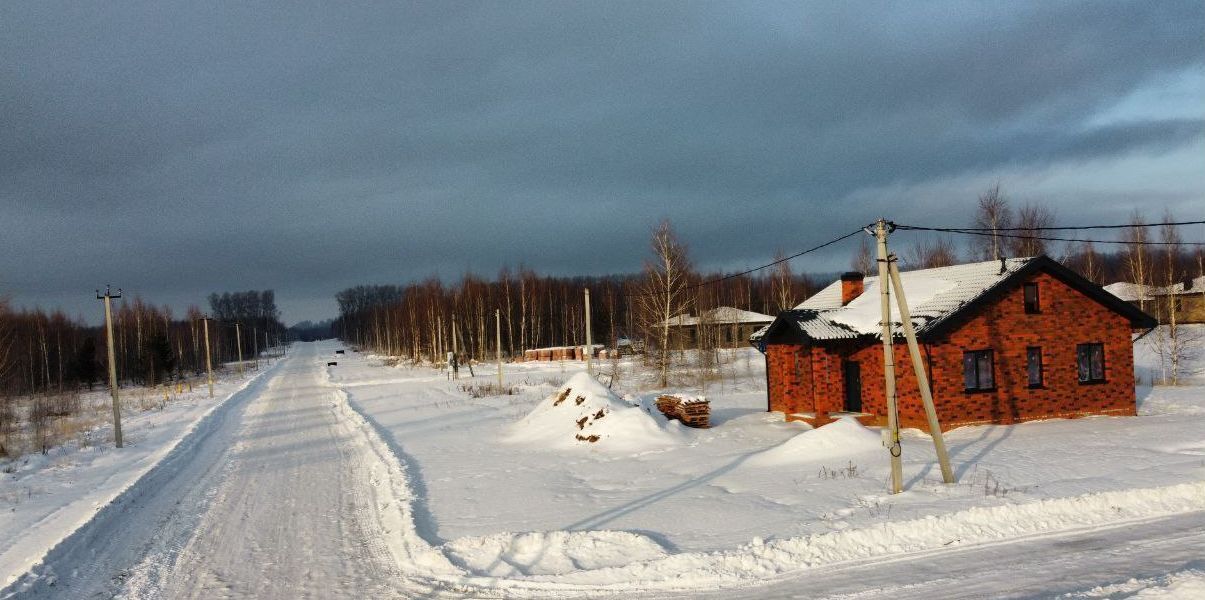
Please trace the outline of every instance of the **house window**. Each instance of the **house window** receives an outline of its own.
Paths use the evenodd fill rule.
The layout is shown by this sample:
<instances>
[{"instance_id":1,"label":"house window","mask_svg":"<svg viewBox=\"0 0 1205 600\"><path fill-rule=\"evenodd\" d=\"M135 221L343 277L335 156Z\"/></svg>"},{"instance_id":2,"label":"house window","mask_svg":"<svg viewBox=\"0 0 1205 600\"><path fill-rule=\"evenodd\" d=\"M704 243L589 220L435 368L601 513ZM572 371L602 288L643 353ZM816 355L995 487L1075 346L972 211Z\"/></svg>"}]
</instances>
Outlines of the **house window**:
<instances>
[{"instance_id":1,"label":"house window","mask_svg":"<svg viewBox=\"0 0 1205 600\"><path fill-rule=\"evenodd\" d=\"M1041 349L1040 347L1028 347L1026 351L1027 376L1029 388L1038 388L1043 386L1043 371Z\"/></svg>"},{"instance_id":2,"label":"house window","mask_svg":"<svg viewBox=\"0 0 1205 600\"><path fill-rule=\"evenodd\" d=\"M993 361L993 350L964 351L964 386L967 391L982 390L994 390Z\"/></svg>"},{"instance_id":3,"label":"house window","mask_svg":"<svg viewBox=\"0 0 1205 600\"><path fill-rule=\"evenodd\" d=\"M1038 283L1026 283L1023 285L1024 303L1024 312L1030 314L1035 314L1040 312L1039 293Z\"/></svg>"},{"instance_id":4,"label":"house window","mask_svg":"<svg viewBox=\"0 0 1205 600\"><path fill-rule=\"evenodd\" d=\"M1078 379L1080 383L1096 383L1105 381L1104 359L1103 344L1097 343L1079 344L1077 348Z\"/></svg>"}]
</instances>

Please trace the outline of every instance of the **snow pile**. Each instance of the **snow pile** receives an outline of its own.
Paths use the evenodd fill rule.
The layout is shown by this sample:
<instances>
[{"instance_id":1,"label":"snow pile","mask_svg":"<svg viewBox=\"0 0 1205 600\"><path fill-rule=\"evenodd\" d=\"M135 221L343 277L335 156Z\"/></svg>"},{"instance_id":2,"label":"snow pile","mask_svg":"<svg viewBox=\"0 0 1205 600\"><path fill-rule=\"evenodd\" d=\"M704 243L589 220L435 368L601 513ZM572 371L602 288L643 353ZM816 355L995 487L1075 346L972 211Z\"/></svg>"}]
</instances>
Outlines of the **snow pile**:
<instances>
[{"instance_id":1,"label":"snow pile","mask_svg":"<svg viewBox=\"0 0 1205 600\"><path fill-rule=\"evenodd\" d=\"M442 548L453 563L478 575L494 577L508 577L563 574L578 571L622 566L637 561L646 561L667 557L666 551L648 537L624 531L553 531L516 534L502 533L481 537L466 537L448 543Z\"/></svg>"},{"instance_id":2,"label":"snow pile","mask_svg":"<svg viewBox=\"0 0 1205 600\"><path fill-rule=\"evenodd\" d=\"M743 464L747 466L760 467L777 467L837 458L845 458L859 453L882 450L880 435L862 425L855 418L841 418L836 421L818 428L801 433L779 445L753 455Z\"/></svg>"},{"instance_id":3,"label":"snow pile","mask_svg":"<svg viewBox=\"0 0 1205 600\"><path fill-rule=\"evenodd\" d=\"M1157 598L1178 599L1198 599L1205 598L1205 572L1194 570L1176 574L1170 577L1166 585L1147 588L1139 592L1133 597L1137 599Z\"/></svg>"},{"instance_id":4,"label":"snow pile","mask_svg":"<svg viewBox=\"0 0 1205 600\"><path fill-rule=\"evenodd\" d=\"M678 423L669 421L662 416L625 402L587 373L583 372L575 375L553 394L541 402L526 416L513 426L505 442L528 444L547 449L586 447L620 451L638 451L677 444L686 436Z\"/></svg>"},{"instance_id":5,"label":"snow pile","mask_svg":"<svg viewBox=\"0 0 1205 600\"><path fill-rule=\"evenodd\" d=\"M1147 598L1196 600L1205 597L1205 571L1198 569L1188 569L1159 577L1139 579L1133 578L1125 582L1098 587L1082 592L1069 593L1059 597L1066 599L1087 599L1116 598L1147 599Z\"/></svg>"}]
</instances>

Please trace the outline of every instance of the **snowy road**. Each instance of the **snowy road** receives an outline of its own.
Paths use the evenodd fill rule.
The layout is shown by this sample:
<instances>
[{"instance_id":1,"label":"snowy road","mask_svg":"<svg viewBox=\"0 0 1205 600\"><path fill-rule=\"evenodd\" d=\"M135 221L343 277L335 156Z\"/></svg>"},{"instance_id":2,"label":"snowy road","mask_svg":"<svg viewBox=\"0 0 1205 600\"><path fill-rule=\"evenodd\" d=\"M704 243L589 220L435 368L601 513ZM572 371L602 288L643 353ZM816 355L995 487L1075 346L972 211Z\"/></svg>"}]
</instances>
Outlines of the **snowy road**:
<instances>
[{"instance_id":1,"label":"snowy road","mask_svg":"<svg viewBox=\"0 0 1205 600\"><path fill-rule=\"evenodd\" d=\"M335 388L327 382L315 345L301 345L299 351L214 413L212 420L123 497L52 553L24 595L55 598L125 597L218 598L357 598L401 595L396 561L384 542L387 532L372 493L382 478L378 459L343 413Z\"/></svg>"},{"instance_id":2,"label":"snowy road","mask_svg":"<svg viewBox=\"0 0 1205 600\"><path fill-rule=\"evenodd\" d=\"M1205 511L1120 525L1116 527L1043 536L945 551L926 552L850 565L814 569L764 587L742 590L729 590L702 597L727 598L820 598L843 597L865 599L912 597L934 599L1000 598L1021 599L1053 598L1066 594L1073 598L1091 588L1125 582L1130 579L1152 579L1188 569L1205 570Z\"/></svg>"}]
</instances>

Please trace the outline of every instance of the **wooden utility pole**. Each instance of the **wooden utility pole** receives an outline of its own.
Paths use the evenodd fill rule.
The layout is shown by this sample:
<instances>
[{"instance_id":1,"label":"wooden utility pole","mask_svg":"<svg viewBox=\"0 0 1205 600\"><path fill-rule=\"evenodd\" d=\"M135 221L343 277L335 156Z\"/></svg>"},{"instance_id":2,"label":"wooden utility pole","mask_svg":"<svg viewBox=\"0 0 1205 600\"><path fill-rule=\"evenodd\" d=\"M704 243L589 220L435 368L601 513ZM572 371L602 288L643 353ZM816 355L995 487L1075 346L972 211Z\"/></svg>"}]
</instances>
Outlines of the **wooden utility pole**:
<instances>
[{"instance_id":1,"label":"wooden utility pole","mask_svg":"<svg viewBox=\"0 0 1205 600\"><path fill-rule=\"evenodd\" d=\"M443 358L443 317L441 313L441 316L435 318L435 339L431 341L431 345L435 346L435 353L434 357L431 357L431 363L437 366Z\"/></svg>"},{"instance_id":2,"label":"wooden utility pole","mask_svg":"<svg viewBox=\"0 0 1205 600\"><path fill-rule=\"evenodd\" d=\"M238 363L238 372L240 376L243 375L243 357L241 347L241 330L240 325L237 321L235 324L236 332L236 347Z\"/></svg>"},{"instance_id":3,"label":"wooden utility pole","mask_svg":"<svg viewBox=\"0 0 1205 600\"><path fill-rule=\"evenodd\" d=\"M584 292L585 326L586 347L585 354L587 373L592 374L592 353L593 349L591 327L591 318L590 295L589 289L587 287Z\"/></svg>"},{"instance_id":4,"label":"wooden utility pole","mask_svg":"<svg viewBox=\"0 0 1205 600\"><path fill-rule=\"evenodd\" d=\"M253 369L258 371L258 365L259 351L258 344L257 325L253 325L253 332L252 336L253 344Z\"/></svg>"},{"instance_id":5,"label":"wooden utility pole","mask_svg":"<svg viewBox=\"0 0 1205 600\"><path fill-rule=\"evenodd\" d=\"M457 327L454 312L451 316L451 345L453 358L457 363L457 368L459 365L458 348ZM452 379L458 379L458 368L452 369Z\"/></svg>"},{"instance_id":6,"label":"wooden utility pole","mask_svg":"<svg viewBox=\"0 0 1205 600\"><path fill-rule=\"evenodd\" d=\"M206 366L209 395L210 399L214 397L211 352L209 332L209 323L212 319L207 315L202 317L204 324L204 335L206 358Z\"/></svg>"},{"instance_id":7,"label":"wooden utility pole","mask_svg":"<svg viewBox=\"0 0 1205 600\"><path fill-rule=\"evenodd\" d=\"M890 455L891 483L891 494L902 492L902 447L900 443L899 433L895 375L890 312L890 292L887 244L888 225L884 219L879 219L875 225L875 236L877 241L878 285L880 292L881 318L881 331L884 367L885 389L887 408L887 428L884 441Z\"/></svg>"},{"instance_id":8,"label":"wooden utility pole","mask_svg":"<svg viewBox=\"0 0 1205 600\"><path fill-rule=\"evenodd\" d=\"M910 313L899 274L896 256L892 254L888 259L888 263L892 286L896 294L896 300L912 363L924 406L929 427L944 480L947 484L955 482L942 432L935 408L927 375L921 356L914 328L910 319Z\"/></svg>"},{"instance_id":9,"label":"wooden utility pole","mask_svg":"<svg viewBox=\"0 0 1205 600\"><path fill-rule=\"evenodd\" d=\"M121 425L121 414L116 367L115 351L112 321L111 300L115 298L121 298L121 291L120 287L116 295L111 293L111 288L107 284L106 291L103 295L96 289L96 298L104 300L107 343L108 365L111 393L114 429L115 444L117 448L123 448L123 441Z\"/></svg>"},{"instance_id":10,"label":"wooden utility pole","mask_svg":"<svg viewBox=\"0 0 1205 600\"><path fill-rule=\"evenodd\" d=\"M503 384L503 368L502 363L501 340L500 309L496 309L496 357L498 365L497 370L499 392L500 394Z\"/></svg>"}]
</instances>

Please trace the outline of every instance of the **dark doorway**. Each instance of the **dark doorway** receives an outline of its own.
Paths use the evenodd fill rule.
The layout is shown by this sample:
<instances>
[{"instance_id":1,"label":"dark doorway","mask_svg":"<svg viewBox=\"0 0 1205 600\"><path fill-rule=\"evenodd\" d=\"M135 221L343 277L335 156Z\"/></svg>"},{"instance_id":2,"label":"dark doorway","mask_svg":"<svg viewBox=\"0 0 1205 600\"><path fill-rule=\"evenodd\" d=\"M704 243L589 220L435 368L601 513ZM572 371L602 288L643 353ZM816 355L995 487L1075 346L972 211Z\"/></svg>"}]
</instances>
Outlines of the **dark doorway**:
<instances>
[{"instance_id":1,"label":"dark doorway","mask_svg":"<svg viewBox=\"0 0 1205 600\"><path fill-rule=\"evenodd\" d=\"M858 413L862 412L862 404L860 364L852 361L843 361L843 372L845 385L844 408L845 411Z\"/></svg>"}]
</instances>

